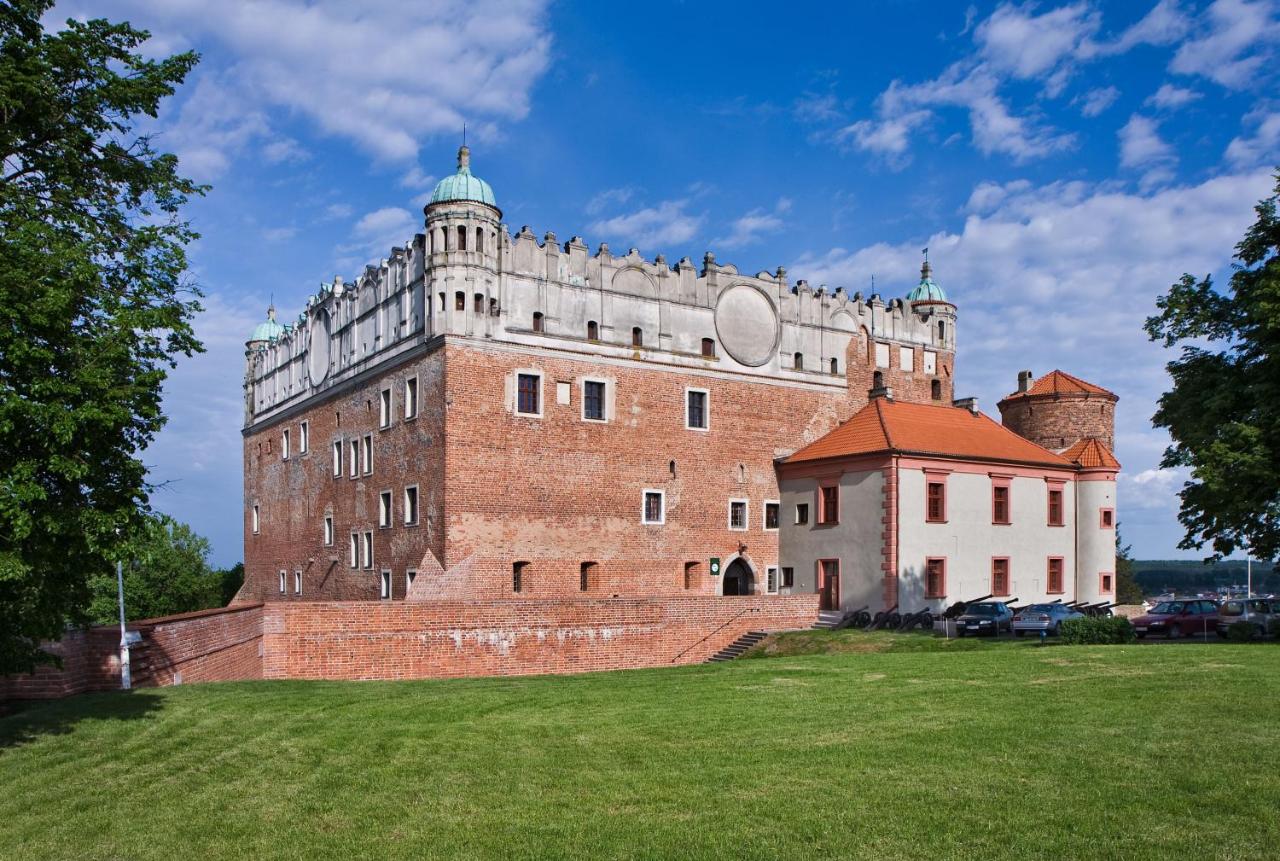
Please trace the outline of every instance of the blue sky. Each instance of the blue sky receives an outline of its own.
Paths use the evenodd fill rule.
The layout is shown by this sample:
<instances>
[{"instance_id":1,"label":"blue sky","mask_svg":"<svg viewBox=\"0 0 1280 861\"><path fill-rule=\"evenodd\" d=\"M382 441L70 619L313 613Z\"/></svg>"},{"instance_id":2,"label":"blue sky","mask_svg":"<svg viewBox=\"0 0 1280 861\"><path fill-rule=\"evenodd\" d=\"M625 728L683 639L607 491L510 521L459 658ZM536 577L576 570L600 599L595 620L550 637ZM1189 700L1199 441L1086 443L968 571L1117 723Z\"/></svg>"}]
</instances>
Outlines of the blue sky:
<instances>
[{"instance_id":1,"label":"blue sky","mask_svg":"<svg viewBox=\"0 0 1280 861\"><path fill-rule=\"evenodd\" d=\"M192 250L193 274L207 295L197 327L209 351L177 368L166 389L170 423L146 454L158 506L209 537L220 565L241 559L241 452L243 341L272 298L287 320L323 280L349 278L413 234L434 181L451 171L464 120L476 173L491 182L512 232L521 227L676 259L710 251L750 272L785 265L792 278L856 290L903 296L917 278L920 248L928 245L937 279L959 306L957 395L974 394L990 413L1024 367L1040 374L1059 367L1117 391L1123 534L1140 558L1178 557L1177 490L1186 476L1157 468L1167 438L1149 425L1169 357L1140 331L1156 297L1184 272L1229 274L1230 256L1280 160L1280 105L1276 77L1280 14L1275 1L982 4L906 2L755 7L743 3L343 2L337 0L65 1L51 19L104 14L151 30L151 55L196 48L204 60L148 131L212 192L189 209L202 238Z\"/></svg>"}]
</instances>

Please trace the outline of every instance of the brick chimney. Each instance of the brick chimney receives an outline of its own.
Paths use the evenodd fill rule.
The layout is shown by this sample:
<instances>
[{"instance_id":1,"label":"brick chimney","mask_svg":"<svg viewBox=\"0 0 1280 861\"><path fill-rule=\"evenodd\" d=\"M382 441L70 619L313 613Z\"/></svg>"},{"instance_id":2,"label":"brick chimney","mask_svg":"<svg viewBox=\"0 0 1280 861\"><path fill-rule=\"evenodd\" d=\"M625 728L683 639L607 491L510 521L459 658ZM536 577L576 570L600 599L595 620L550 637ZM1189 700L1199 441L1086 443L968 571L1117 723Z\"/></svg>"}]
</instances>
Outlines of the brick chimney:
<instances>
[{"instance_id":1,"label":"brick chimney","mask_svg":"<svg viewBox=\"0 0 1280 861\"><path fill-rule=\"evenodd\" d=\"M953 400L953 407L965 409L969 411L975 416L979 415L978 402L978 397L966 397Z\"/></svg>"},{"instance_id":2,"label":"brick chimney","mask_svg":"<svg viewBox=\"0 0 1280 861\"><path fill-rule=\"evenodd\" d=\"M1023 370L1018 373L1018 384L1017 393L1024 393L1029 390L1032 380L1032 372L1029 370Z\"/></svg>"},{"instance_id":3,"label":"brick chimney","mask_svg":"<svg viewBox=\"0 0 1280 861\"><path fill-rule=\"evenodd\" d=\"M893 392L891 387L885 385L882 371L875 371L873 375L873 386L868 392L868 397L871 401L881 398L889 401L893 401Z\"/></svg>"}]
</instances>

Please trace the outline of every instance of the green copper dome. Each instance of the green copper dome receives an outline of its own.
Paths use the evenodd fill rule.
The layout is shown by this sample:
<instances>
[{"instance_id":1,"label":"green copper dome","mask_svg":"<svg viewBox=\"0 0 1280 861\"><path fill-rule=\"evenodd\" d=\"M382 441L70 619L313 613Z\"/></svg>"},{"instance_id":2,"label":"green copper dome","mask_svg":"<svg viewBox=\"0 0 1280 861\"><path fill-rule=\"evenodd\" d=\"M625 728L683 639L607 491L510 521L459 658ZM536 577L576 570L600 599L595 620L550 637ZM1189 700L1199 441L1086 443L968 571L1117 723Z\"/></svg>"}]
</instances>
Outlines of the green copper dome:
<instances>
[{"instance_id":1,"label":"green copper dome","mask_svg":"<svg viewBox=\"0 0 1280 861\"><path fill-rule=\"evenodd\" d=\"M907 301L931 301L948 302L945 292L931 279L931 267L927 261L922 265L921 279L918 285L910 291L907 297Z\"/></svg>"},{"instance_id":2,"label":"green copper dome","mask_svg":"<svg viewBox=\"0 0 1280 861\"><path fill-rule=\"evenodd\" d=\"M434 204L455 201L471 201L485 204L497 208L493 191L488 183L472 174L469 165L469 148L463 144L458 153L458 169L456 174L444 178L436 185L429 203Z\"/></svg>"},{"instance_id":3,"label":"green copper dome","mask_svg":"<svg viewBox=\"0 0 1280 861\"><path fill-rule=\"evenodd\" d=\"M273 305L268 310L268 318L256 326L249 339L250 342L269 341L279 338L284 332L284 327L275 320L276 311Z\"/></svg>"}]
</instances>

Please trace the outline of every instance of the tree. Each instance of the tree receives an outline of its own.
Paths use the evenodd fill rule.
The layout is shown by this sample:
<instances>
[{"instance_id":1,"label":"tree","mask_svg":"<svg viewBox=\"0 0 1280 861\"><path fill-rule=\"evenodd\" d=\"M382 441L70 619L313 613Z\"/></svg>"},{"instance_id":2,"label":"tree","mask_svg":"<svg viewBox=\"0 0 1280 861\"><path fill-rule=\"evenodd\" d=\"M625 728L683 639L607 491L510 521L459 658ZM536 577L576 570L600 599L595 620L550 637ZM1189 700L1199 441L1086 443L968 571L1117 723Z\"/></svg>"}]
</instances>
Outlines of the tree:
<instances>
[{"instance_id":1,"label":"tree","mask_svg":"<svg viewBox=\"0 0 1280 861\"><path fill-rule=\"evenodd\" d=\"M1198 282L1187 273L1156 303L1160 313L1145 322L1151 340L1161 340L1168 349L1181 344L1180 357L1166 365L1174 386L1160 398L1154 424L1168 429L1173 442L1163 456L1162 467L1189 467L1192 476L1182 489L1179 519L1186 533L1179 547L1196 550L1209 542L1218 557L1245 548L1259 559L1275 559L1280 551L1280 255L1280 221L1277 217L1280 177L1277 170L1275 194L1255 205L1257 218L1237 247L1229 294L1218 293L1208 276Z\"/></svg>"},{"instance_id":2,"label":"tree","mask_svg":"<svg viewBox=\"0 0 1280 861\"><path fill-rule=\"evenodd\" d=\"M10 0L0 5L0 435L7 455L0 464L0 673L26 670L50 658L38 649L39 640L59 638L67 624L86 620L91 576L109 571L124 542L145 530L149 490L140 453L162 427L161 384L177 357L202 350L191 327L199 293L185 281L185 246L197 236L179 214L189 197L206 190L179 175L176 156L156 152L134 125L143 117L156 117L160 104L198 61L193 52L149 61L136 52L148 33L102 20L68 21L63 31L47 33L40 22L53 0Z\"/></svg>"},{"instance_id":3,"label":"tree","mask_svg":"<svg viewBox=\"0 0 1280 861\"><path fill-rule=\"evenodd\" d=\"M224 606L230 603L237 595L244 582L244 565L242 561L229 568L217 572L220 579L220 604Z\"/></svg>"},{"instance_id":4,"label":"tree","mask_svg":"<svg viewBox=\"0 0 1280 861\"><path fill-rule=\"evenodd\" d=\"M193 611L222 605L222 575L210 568L208 561L210 546L208 540L192 531L190 527L165 515L151 515L123 552L125 601L128 618L139 619ZM118 592L114 568L110 573L96 575L90 579L91 599L88 615L93 623L108 624L118 621Z\"/></svg>"},{"instance_id":5,"label":"tree","mask_svg":"<svg viewBox=\"0 0 1280 861\"><path fill-rule=\"evenodd\" d=\"M1115 603L1120 604L1141 604L1144 597L1142 589L1135 579L1134 563L1131 553L1131 547L1123 543L1120 536L1120 525L1117 521L1116 528L1116 560L1115 564L1116 584L1116 596Z\"/></svg>"}]
</instances>

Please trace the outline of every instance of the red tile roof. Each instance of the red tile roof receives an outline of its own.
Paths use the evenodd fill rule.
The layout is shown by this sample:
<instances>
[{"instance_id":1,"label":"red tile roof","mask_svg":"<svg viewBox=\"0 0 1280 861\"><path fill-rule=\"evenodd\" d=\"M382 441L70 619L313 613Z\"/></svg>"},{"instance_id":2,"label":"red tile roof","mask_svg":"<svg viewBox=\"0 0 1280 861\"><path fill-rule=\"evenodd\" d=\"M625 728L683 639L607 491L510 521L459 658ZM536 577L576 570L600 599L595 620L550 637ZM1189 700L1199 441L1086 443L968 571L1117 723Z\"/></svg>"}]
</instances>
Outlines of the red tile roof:
<instances>
[{"instance_id":1,"label":"red tile roof","mask_svg":"<svg viewBox=\"0 0 1280 861\"><path fill-rule=\"evenodd\" d=\"M1086 468L1093 468L1098 467L1120 469L1120 464L1105 444L1098 439L1090 437L1078 441L1062 453L1063 457Z\"/></svg>"},{"instance_id":2,"label":"red tile roof","mask_svg":"<svg viewBox=\"0 0 1280 861\"><path fill-rule=\"evenodd\" d=\"M1114 393L1101 387L1088 382L1060 370L1056 369L1034 381L1026 392L1016 392L1007 396L1004 400L1010 400L1022 397L1041 395L1076 394L1097 394L1117 398Z\"/></svg>"},{"instance_id":3,"label":"red tile roof","mask_svg":"<svg viewBox=\"0 0 1280 861\"><path fill-rule=\"evenodd\" d=\"M829 458L878 453L909 453L969 459L1050 465L1062 468L1071 468L1072 462L1027 440L982 414L975 415L967 409L948 406L897 402L878 397L836 429L788 457L786 463L804 462Z\"/></svg>"}]
</instances>

